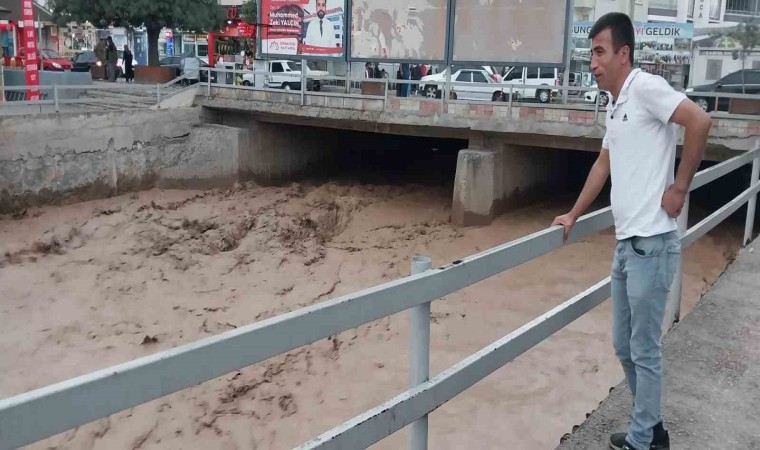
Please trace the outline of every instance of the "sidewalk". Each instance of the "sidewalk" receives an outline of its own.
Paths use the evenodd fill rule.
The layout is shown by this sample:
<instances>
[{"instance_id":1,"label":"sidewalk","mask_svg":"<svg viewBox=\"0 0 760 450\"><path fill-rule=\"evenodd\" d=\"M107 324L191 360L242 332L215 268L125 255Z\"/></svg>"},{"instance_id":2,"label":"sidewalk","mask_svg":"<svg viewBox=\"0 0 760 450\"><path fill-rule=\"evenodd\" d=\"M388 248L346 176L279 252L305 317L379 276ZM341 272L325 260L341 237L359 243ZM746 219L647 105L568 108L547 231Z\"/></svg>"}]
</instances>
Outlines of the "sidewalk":
<instances>
[{"instance_id":1,"label":"sidewalk","mask_svg":"<svg viewBox=\"0 0 760 450\"><path fill-rule=\"evenodd\" d=\"M672 449L760 449L760 238L741 251L735 261L696 306L664 339L664 353L667 360L664 407L665 423L670 432ZM559 449L566 450L600 450L608 448L608 437L611 433L626 430L631 399L627 384L619 384L601 405Z\"/></svg>"}]
</instances>

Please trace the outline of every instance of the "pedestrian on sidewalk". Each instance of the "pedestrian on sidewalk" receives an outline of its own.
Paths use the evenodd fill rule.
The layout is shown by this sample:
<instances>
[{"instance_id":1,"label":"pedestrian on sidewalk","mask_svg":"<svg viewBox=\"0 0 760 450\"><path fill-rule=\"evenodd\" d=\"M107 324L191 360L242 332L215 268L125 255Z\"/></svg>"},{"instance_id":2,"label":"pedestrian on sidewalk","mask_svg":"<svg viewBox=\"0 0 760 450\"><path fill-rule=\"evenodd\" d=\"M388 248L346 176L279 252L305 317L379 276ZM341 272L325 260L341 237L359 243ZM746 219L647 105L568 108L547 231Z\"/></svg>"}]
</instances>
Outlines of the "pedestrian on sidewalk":
<instances>
[{"instance_id":1,"label":"pedestrian on sidewalk","mask_svg":"<svg viewBox=\"0 0 760 450\"><path fill-rule=\"evenodd\" d=\"M611 203L617 242L611 269L613 348L622 365L634 402L627 433L616 433L609 438L612 449L641 450L669 448L669 436L664 427L662 412L662 328L667 295L676 270L681 260L681 247L676 221L684 205L692 178L702 159L711 123L711 118L683 94L674 90L663 78L633 68L634 30L630 18L623 13L610 13L598 19L589 34L592 44L591 70L600 88L612 94L607 109L606 131L600 153L572 210L554 220L553 225L563 225L566 239L577 220L593 202L611 175ZM686 128L681 162L674 178L677 135L677 124Z\"/></svg>"},{"instance_id":2,"label":"pedestrian on sidewalk","mask_svg":"<svg viewBox=\"0 0 760 450\"><path fill-rule=\"evenodd\" d=\"M124 75L127 83L134 79L133 56L129 48L125 43L123 53L124 71L125 71Z\"/></svg>"},{"instance_id":3,"label":"pedestrian on sidewalk","mask_svg":"<svg viewBox=\"0 0 760 450\"><path fill-rule=\"evenodd\" d=\"M113 41L111 35L107 39L106 55L107 65L107 77L110 82L115 82L117 78L117 64L118 56L117 49Z\"/></svg>"}]
</instances>

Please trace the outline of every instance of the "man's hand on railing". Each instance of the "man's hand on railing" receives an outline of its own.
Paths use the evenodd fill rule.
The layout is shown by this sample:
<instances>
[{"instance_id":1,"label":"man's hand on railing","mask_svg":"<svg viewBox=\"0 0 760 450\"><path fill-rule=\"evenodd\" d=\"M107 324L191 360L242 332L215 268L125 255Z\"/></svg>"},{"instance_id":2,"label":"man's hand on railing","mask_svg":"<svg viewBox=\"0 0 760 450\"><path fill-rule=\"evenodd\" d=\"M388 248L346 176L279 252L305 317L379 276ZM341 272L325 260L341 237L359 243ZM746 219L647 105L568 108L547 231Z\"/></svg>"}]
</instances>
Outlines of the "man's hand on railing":
<instances>
[{"instance_id":1,"label":"man's hand on railing","mask_svg":"<svg viewBox=\"0 0 760 450\"><path fill-rule=\"evenodd\" d=\"M686 196L688 193L688 189L678 189L675 185L671 185L665 192L662 197L661 204L662 208L666 211L669 217L676 218L680 215L685 202Z\"/></svg>"},{"instance_id":2,"label":"man's hand on railing","mask_svg":"<svg viewBox=\"0 0 760 450\"><path fill-rule=\"evenodd\" d=\"M566 242L573 227L577 221L577 217L571 213L568 213L563 215L557 216L552 223L552 226L561 225L564 227L563 236L563 241Z\"/></svg>"}]
</instances>

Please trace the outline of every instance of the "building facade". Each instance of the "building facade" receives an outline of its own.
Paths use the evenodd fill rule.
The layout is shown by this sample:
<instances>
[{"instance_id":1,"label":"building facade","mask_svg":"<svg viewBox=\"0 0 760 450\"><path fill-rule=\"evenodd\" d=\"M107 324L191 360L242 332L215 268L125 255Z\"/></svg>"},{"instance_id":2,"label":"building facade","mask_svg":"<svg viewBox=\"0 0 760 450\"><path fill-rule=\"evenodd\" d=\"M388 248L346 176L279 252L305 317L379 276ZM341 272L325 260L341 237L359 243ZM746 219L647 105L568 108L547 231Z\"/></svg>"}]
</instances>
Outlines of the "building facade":
<instances>
[{"instance_id":1,"label":"building facade","mask_svg":"<svg viewBox=\"0 0 760 450\"><path fill-rule=\"evenodd\" d=\"M715 24L727 21L739 21L753 13L758 16L757 8L760 0L574 0L574 20L579 21L593 21L605 14L611 12L625 12L632 16L635 21L646 22L675 22L679 23L694 22L711 23ZM695 9L698 13L696 20L694 16ZM699 11L703 11L702 18L699 17Z\"/></svg>"}]
</instances>

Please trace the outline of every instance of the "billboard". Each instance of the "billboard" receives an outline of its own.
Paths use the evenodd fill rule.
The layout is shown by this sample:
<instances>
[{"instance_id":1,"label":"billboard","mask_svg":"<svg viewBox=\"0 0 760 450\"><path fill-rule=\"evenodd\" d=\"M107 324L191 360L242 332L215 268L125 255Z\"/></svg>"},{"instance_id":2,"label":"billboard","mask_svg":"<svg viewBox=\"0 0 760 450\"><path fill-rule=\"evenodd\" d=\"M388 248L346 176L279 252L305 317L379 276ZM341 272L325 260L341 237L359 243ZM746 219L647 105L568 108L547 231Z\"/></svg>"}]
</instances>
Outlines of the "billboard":
<instances>
[{"instance_id":1,"label":"billboard","mask_svg":"<svg viewBox=\"0 0 760 450\"><path fill-rule=\"evenodd\" d=\"M546 65L562 65L564 61L568 12L568 0L455 0L451 58L452 63L538 63Z\"/></svg>"},{"instance_id":2,"label":"billboard","mask_svg":"<svg viewBox=\"0 0 760 450\"><path fill-rule=\"evenodd\" d=\"M362 59L431 62L441 62L445 60L446 52L446 35L448 7L448 0L353 0L352 5L352 15L350 45L351 59L358 60Z\"/></svg>"},{"instance_id":3,"label":"billboard","mask_svg":"<svg viewBox=\"0 0 760 450\"><path fill-rule=\"evenodd\" d=\"M635 38L634 59L636 63L654 63L659 61L666 64L689 64L691 56L691 41L693 37L693 23L660 23L634 22L634 28ZM571 35L572 55L572 60L590 61L591 55L591 41L587 38L594 22L579 21L574 23Z\"/></svg>"},{"instance_id":4,"label":"billboard","mask_svg":"<svg viewBox=\"0 0 760 450\"><path fill-rule=\"evenodd\" d=\"M264 25L261 34L261 50L262 54L293 56L326 57L333 57L342 58L344 54L345 10L345 0L261 0L261 8Z\"/></svg>"}]
</instances>

